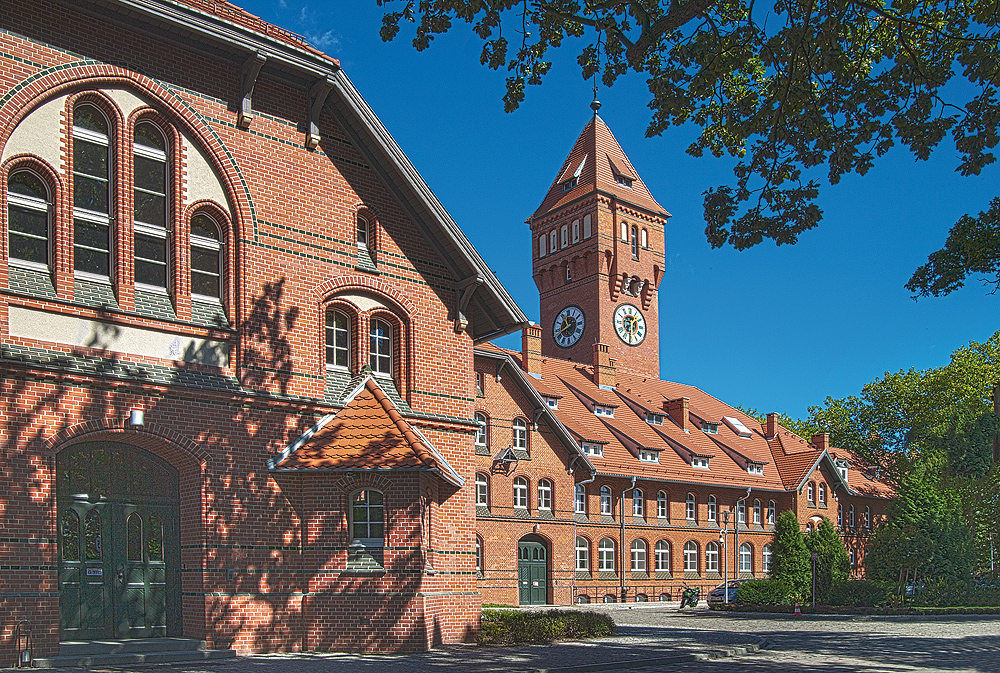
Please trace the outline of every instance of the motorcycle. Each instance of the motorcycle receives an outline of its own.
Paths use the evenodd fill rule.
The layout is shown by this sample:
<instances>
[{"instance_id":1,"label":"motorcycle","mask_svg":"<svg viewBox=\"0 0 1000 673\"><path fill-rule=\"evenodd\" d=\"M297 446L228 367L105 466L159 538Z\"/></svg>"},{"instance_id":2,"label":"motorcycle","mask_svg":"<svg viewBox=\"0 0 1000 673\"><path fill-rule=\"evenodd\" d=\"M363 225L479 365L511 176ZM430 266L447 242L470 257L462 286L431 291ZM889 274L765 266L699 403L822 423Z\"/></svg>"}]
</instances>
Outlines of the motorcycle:
<instances>
[{"instance_id":1,"label":"motorcycle","mask_svg":"<svg viewBox=\"0 0 1000 673\"><path fill-rule=\"evenodd\" d=\"M680 608L682 609L687 606L693 607L697 607L700 595L700 587L687 587L685 584L685 589L682 594Z\"/></svg>"}]
</instances>

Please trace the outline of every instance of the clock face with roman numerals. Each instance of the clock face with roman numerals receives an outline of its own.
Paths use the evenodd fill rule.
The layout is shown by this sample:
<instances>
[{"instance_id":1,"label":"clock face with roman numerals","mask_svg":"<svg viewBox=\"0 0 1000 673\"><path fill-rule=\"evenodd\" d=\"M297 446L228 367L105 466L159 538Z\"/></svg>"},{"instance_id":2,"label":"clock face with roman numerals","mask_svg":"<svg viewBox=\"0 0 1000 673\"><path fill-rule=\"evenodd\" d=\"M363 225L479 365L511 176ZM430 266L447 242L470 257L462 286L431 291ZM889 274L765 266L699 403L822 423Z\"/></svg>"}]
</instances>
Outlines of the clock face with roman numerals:
<instances>
[{"instance_id":1,"label":"clock face with roman numerals","mask_svg":"<svg viewBox=\"0 0 1000 673\"><path fill-rule=\"evenodd\" d=\"M616 334L625 343L631 346L639 345L645 339L647 329L645 320L640 310L631 304L621 304L615 311L613 315L613 322Z\"/></svg>"},{"instance_id":2,"label":"clock face with roman numerals","mask_svg":"<svg viewBox=\"0 0 1000 673\"><path fill-rule=\"evenodd\" d=\"M572 346L579 340L583 333L585 326L585 317L582 309L576 306L568 306L558 313L555 319L553 326L553 336L556 343L560 346L566 348Z\"/></svg>"}]
</instances>

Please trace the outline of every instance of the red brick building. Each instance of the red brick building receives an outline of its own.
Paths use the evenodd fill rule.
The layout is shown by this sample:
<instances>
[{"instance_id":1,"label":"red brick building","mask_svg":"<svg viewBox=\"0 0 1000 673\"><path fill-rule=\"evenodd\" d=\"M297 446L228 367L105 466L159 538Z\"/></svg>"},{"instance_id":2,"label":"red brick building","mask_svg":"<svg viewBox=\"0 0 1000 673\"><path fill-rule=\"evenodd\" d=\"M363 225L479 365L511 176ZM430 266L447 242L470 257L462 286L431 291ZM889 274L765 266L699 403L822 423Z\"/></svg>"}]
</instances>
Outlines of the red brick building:
<instances>
[{"instance_id":1,"label":"red brick building","mask_svg":"<svg viewBox=\"0 0 1000 673\"><path fill-rule=\"evenodd\" d=\"M485 345L476 350L477 396L477 566L484 603L518 604L676 600L684 583L710 587L728 577L765 577L770 567L773 524L779 511L794 510L806 531L824 517L836 525L845 537L855 569L860 573L865 539L892 493L869 468L844 451L830 448L827 433L806 442L778 424L774 413L763 424L693 386L659 380L658 290L663 277L665 211L654 199L596 110L536 212L530 219L535 279L540 293L542 325L524 328L520 354Z\"/></svg>"},{"instance_id":2,"label":"red brick building","mask_svg":"<svg viewBox=\"0 0 1000 673\"><path fill-rule=\"evenodd\" d=\"M9 662L15 623L30 619L36 656L56 654L60 641L183 635L243 651L318 649L395 652L466 640L478 629L479 600L474 569L473 343L518 329L527 320L394 142L337 63L295 36L224 2L0 0L0 379L3 388L0 463L0 662Z\"/></svg>"}]
</instances>

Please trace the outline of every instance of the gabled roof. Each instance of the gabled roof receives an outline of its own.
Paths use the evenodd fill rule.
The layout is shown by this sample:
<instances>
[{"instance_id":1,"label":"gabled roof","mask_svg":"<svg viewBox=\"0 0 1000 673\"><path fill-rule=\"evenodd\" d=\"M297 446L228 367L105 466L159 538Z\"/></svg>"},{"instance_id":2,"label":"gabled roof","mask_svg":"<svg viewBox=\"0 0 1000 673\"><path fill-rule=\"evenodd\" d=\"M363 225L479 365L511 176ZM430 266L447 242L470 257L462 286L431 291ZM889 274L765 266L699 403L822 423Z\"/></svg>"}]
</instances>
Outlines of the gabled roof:
<instances>
[{"instance_id":1,"label":"gabled roof","mask_svg":"<svg viewBox=\"0 0 1000 673\"><path fill-rule=\"evenodd\" d=\"M276 456L267 460L268 469L273 472L287 472L398 471L430 471L456 486L461 486L465 481L422 434L408 423L372 376L368 374L348 398L343 409L325 416Z\"/></svg>"},{"instance_id":2,"label":"gabled roof","mask_svg":"<svg viewBox=\"0 0 1000 673\"><path fill-rule=\"evenodd\" d=\"M596 192L612 195L623 201L655 214L667 217L669 213L653 198L605 122L596 113L583 130L542 202L529 221L542 217L549 212L581 197ZM576 186L566 190L563 186L575 176L577 180ZM619 184L618 175L632 182L630 187Z\"/></svg>"},{"instance_id":3,"label":"gabled roof","mask_svg":"<svg viewBox=\"0 0 1000 673\"><path fill-rule=\"evenodd\" d=\"M233 85L238 85L238 65L257 55L265 58L261 72L310 91L315 86L330 89L323 108L336 120L375 175L380 179L453 276L461 291L448 308L457 314L456 303L462 302L470 334L476 342L515 331L529 321L399 147L336 61L307 44L301 37L276 27L226 2L210 2L203 0L99 0L94 3L73 3L76 8L127 24L133 29L155 31L159 37L179 44L185 49L206 51L217 58L220 51L234 60Z\"/></svg>"}]
</instances>

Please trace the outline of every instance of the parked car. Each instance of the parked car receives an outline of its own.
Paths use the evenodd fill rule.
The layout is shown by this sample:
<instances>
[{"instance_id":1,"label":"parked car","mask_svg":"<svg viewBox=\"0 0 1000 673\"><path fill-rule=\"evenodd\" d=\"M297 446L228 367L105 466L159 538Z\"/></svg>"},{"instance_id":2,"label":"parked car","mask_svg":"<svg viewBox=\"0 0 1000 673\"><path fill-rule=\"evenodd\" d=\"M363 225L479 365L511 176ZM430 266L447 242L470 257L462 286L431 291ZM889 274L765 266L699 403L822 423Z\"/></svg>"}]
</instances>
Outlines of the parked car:
<instances>
[{"instance_id":1,"label":"parked car","mask_svg":"<svg viewBox=\"0 0 1000 673\"><path fill-rule=\"evenodd\" d=\"M710 591L707 598L707 602L710 608L727 603L726 602L727 582L719 585ZM740 586L745 580L732 580L728 582L728 603L732 604L737 602L737 594Z\"/></svg>"}]
</instances>

